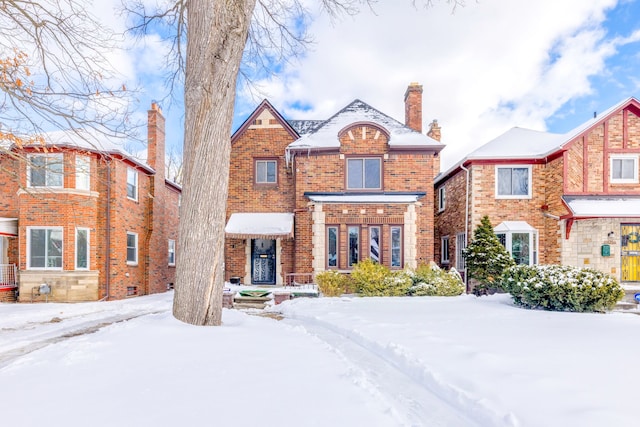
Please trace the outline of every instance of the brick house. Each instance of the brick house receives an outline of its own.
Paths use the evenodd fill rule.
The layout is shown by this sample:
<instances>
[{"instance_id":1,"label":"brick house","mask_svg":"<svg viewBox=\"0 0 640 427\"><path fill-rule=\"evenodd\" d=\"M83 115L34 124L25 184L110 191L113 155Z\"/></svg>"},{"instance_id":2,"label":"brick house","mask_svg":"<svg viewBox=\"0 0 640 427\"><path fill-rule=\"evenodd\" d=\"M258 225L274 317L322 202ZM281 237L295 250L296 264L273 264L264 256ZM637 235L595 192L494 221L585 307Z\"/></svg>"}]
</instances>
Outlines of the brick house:
<instances>
[{"instance_id":1,"label":"brick house","mask_svg":"<svg viewBox=\"0 0 640 427\"><path fill-rule=\"evenodd\" d=\"M0 300L15 300L15 289L21 302L48 300L62 302L116 299L165 291L174 278L180 187L165 179L165 143L164 118L159 107L154 103L148 113L148 138L147 163L141 162L104 137L85 131L65 131L46 134L46 145L14 146L6 147L0 155L0 179L2 195L0 203L0 258L1 269Z\"/></svg>"},{"instance_id":2,"label":"brick house","mask_svg":"<svg viewBox=\"0 0 640 427\"><path fill-rule=\"evenodd\" d=\"M433 178L439 170L439 153L444 146L439 140L440 129L434 120L428 135L422 134L422 86L412 83L405 92L405 123L401 123L359 100L354 101L327 120L286 120L267 100L263 101L232 136L225 256L226 281L235 276L244 283L281 285L311 280L314 274L330 269L348 272L357 261L371 258L391 268L401 268L431 261L433 257Z\"/></svg>"},{"instance_id":3,"label":"brick house","mask_svg":"<svg viewBox=\"0 0 640 427\"><path fill-rule=\"evenodd\" d=\"M640 188L639 173L640 143L640 102L631 97L565 134L554 134L515 127L477 149L435 179L435 224L436 258L442 266L453 266L464 272L464 266L461 251L484 215L488 215L496 233L518 264L558 264L595 268L611 274L623 283L640 285Z\"/></svg>"}]
</instances>

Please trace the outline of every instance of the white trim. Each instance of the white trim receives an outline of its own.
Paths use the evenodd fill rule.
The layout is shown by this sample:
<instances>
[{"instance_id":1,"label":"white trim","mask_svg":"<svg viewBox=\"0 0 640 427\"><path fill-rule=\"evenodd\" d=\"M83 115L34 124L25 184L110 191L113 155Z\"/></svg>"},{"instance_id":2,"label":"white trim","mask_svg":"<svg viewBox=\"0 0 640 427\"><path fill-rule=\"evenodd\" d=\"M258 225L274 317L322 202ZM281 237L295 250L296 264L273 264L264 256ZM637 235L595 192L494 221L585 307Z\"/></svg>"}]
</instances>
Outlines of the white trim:
<instances>
[{"instance_id":1,"label":"white trim","mask_svg":"<svg viewBox=\"0 0 640 427\"><path fill-rule=\"evenodd\" d=\"M77 154L75 158L75 188L82 191L90 191L91 183L91 161L90 157ZM79 183L86 184L81 186L80 187Z\"/></svg>"},{"instance_id":2,"label":"white trim","mask_svg":"<svg viewBox=\"0 0 640 427\"><path fill-rule=\"evenodd\" d=\"M510 255L513 256L512 238L513 234L529 234L529 261L528 265L535 265L539 263L539 231L524 221L506 221L494 228L494 232L496 235L501 234L505 234L505 247Z\"/></svg>"},{"instance_id":3,"label":"white trim","mask_svg":"<svg viewBox=\"0 0 640 427\"><path fill-rule=\"evenodd\" d=\"M138 265L139 257L139 256L138 233L131 232L127 231L126 234L127 236L125 244L126 244L126 264L131 266L135 266ZM128 248L129 250L128 239L129 235L131 235L135 237L135 261L130 261L128 258Z\"/></svg>"},{"instance_id":4,"label":"white trim","mask_svg":"<svg viewBox=\"0 0 640 427\"><path fill-rule=\"evenodd\" d=\"M634 184L638 183L638 155L630 154L612 154L609 159L610 173L610 183L615 184ZM613 164L614 160L629 160L629 159L633 160L633 171L634 175L633 178L613 178Z\"/></svg>"},{"instance_id":5,"label":"white trim","mask_svg":"<svg viewBox=\"0 0 640 427\"><path fill-rule=\"evenodd\" d=\"M127 167L127 171L126 186L125 191L126 189L126 194L127 198L131 200L138 201L138 185L139 187L138 170L136 169L131 167ZM133 183L135 195L132 197L129 196L128 188L130 183L129 180L130 176L130 172L133 172L132 177L134 177L134 183Z\"/></svg>"},{"instance_id":6,"label":"white trim","mask_svg":"<svg viewBox=\"0 0 640 427\"><path fill-rule=\"evenodd\" d=\"M514 164L516 165L509 164L502 165L496 165L494 171L494 194L496 199L532 199L532 189L533 185L532 176L532 166L528 165ZM515 168L522 169L528 169L528 195L499 195L499 178L498 169L513 169Z\"/></svg>"},{"instance_id":7,"label":"white trim","mask_svg":"<svg viewBox=\"0 0 640 427\"><path fill-rule=\"evenodd\" d=\"M90 229L85 227L75 227L75 240L74 245L75 251L74 262L74 266L75 270L90 270ZM78 231L82 230L86 232L86 252L87 256L86 260L87 266L85 267L78 267Z\"/></svg>"},{"instance_id":8,"label":"white trim","mask_svg":"<svg viewBox=\"0 0 640 427\"><path fill-rule=\"evenodd\" d=\"M26 248L26 264L28 270L51 270L62 271L64 267L64 228L60 226L27 226L26 233L27 237ZM61 232L62 237L61 260L61 267L47 267L47 255L45 250L45 267L31 267L31 230L57 230ZM45 240L45 246L47 243L46 238Z\"/></svg>"},{"instance_id":9,"label":"white trim","mask_svg":"<svg viewBox=\"0 0 640 427\"><path fill-rule=\"evenodd\" d=\"M446 236L442 236L441 239L441 249L440 253L441 257L441 264L446 264L446 265L450 264L450 239L448 235ZM445 255L445 251L444 249L446 245L446 258Z\"/></svg>"},{"instance_id":10,"label":"white trim","mask_svg":"<svg viewBox=\"0 0 640 427\"><path fill-rule=\"evenodd\" d=\"M174 239L168 239L168 266L174 266L176 265L175 260L176 260L175 241ZM171 255L173 255L173 263L171 260Z\"/></svg>"},{"instance_id":11,"label":"white trim","mask_svg":"<svg viewBox=\"0 0 640 427\"><path fill-rule=\"evenodd\" d=\"M445 185L443 185L438 188L438 212L441 212L445 210L446 206L446 189Z\"/></svg>"},{"instance_id":12,"label":"white trim","mask_svg":"<svg viewBox=\"0 0 640 427\"><path fill-rule=\"evenodd\" d=\"M63 153L40 153L38 154L29 154L28 156L26 181L27 187L32 188L64 188L64 157ZM35 158L42 158L47 159L44 166L45 178L45 185L37 185L33 186L31 182L31 172L33 160ZM49 168L49 159L57 158L62 167L62 171L59 175L61 176L61 185L48 185L47 180L49 173L55 173L53 172L47 173Z\"/></svg>"},{"instance_id":13,"label":"white trim","mask_svg":"<svg viewBox=\"0 0 640 427\"><path fill-rule=\"evenodd\" d=\"M372 195L364 194L358 194L356 195L311 195L307 196L311 202L330 203L383 203L387 204L398 203L405 204L417 202L419 195L389 194L370 194Z\"/></svg>"}]
</instances>

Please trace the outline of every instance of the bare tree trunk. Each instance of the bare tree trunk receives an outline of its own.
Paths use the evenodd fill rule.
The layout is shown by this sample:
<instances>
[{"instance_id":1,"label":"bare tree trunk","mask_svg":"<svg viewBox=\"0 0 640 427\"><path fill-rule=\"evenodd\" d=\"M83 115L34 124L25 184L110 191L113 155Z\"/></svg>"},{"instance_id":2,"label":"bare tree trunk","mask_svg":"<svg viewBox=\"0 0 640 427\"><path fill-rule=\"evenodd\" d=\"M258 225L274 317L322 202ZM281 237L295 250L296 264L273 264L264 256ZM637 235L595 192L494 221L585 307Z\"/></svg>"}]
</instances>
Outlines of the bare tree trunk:
<instances>
[{"instance_id":1,"label":"bare tree trunk","mask_svg":"<svg viewBox=\"0 0 640 427\"><path fill-rule=\"evenodd\" d=\"M235 97L236 80L256 0L187 0L187 49L186 58L184 168L177 269L173 313L176 318L187 323L197 325L221 325L224 277L224 232L227 196L231 130Z\"/></svg>"}]
</instances>

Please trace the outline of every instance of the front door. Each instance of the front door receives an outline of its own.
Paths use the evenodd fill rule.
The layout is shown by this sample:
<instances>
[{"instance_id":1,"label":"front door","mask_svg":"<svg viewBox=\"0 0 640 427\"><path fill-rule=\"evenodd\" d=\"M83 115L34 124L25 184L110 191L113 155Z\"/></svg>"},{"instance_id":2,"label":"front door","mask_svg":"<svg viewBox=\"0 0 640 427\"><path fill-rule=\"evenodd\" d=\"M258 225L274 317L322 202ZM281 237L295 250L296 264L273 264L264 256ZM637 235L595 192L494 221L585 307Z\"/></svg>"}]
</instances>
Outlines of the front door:
<instances>
[{"instance_id":1,"label":"front door","mask_svg":"<svg viewBox=\"0 0 640 427\"><path fill-rule=\"evenodd\" d=\"M252 283L257 284L275 284L276 264L276 240L266 239L252 239Z\"/></svg>"},{"instance_id":2,"label":"front door","mask_svg":"<svg viewBox=\"0 0 640 427\"><path fill-rule=\"evenodd\" d=\"M636 282L640 281L640 224L623 224L621 227L621 265L622 267L621 282Z\"/></svg>"}]
</instances>

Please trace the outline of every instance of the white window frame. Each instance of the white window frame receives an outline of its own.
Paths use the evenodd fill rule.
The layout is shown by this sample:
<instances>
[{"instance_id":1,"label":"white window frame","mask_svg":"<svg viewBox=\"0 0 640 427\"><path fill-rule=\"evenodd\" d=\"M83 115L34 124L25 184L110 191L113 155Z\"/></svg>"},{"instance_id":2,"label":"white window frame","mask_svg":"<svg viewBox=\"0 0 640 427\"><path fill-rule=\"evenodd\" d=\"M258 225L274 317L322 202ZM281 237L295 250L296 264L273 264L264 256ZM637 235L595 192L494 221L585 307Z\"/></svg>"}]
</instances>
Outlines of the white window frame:
<instances>
[{"instance_id":1,"label":"white window frame","mask_svg":"<svg viewBox=\"0 0 640 427\"><path fill-rule=\"evenodd\" d=\"M339 269L340 253L340 227L337 225L330 225L326 227L326 269ZM329 249L330 251L330 237L329 239L331 229L335 230L336 248L335 265L330 265L329 260L330 254Z\"/></svg>"},{"instance_id":2,"label":"white window frame","mask_svg":"<svg viewBox=\"0 0 640 427\"><path fill-rule=\"evenodd\" d=\"M175 255L176 255L175 250L175 240L173 239L168 239L168 265L170 266L174 266L176 265L175 260L176 260Z\"/></svg>"},{"instance_id":3,"label":"white window frame","mask_svg":"<svg viewBox=\"0 0 640 427\"><path fill-rule=\"evenodd\" d=\"M131 167L127 167L126 193L128 199L136 201L138 200L138 170ZM134 190L134 197L129 196L129 188L130 184ZM134 182L130 182L131 179Z\"/></svg>"},{"instance_id":4,"label":"white window frame","mask_svg":"<svg viewBox=\"0 0 640 427\"><path fill-rule=\"evenodd\" d=\"M77 227L75 231L75 255L74 266L75 270L90 270L90 229L83 227ZM86 252L87 256L86 263L86 267L78 267L78 231L86 231Z\"/></svg>"},{"instance_id":5,"label":"white window frame","mask_svg":"<svg viewBox=\"0 0 640 427\"><path fill-rule=\"evenodd\" d=\"M513 257L513 249L512 240L513 234L529 234L529 262L527 265L538 265L539 249L539 234L537 231L525 230L510 230L508 231L499 231L495 233L496 235L503 234L505 235L505 247L510 256Z\"/></svg>"},{"instance_id":6,"label":"white window frame","mask_svg":"<svg viewBox=\"0 0 640 427\"><path fill-rule=\"evenodd\" d=\"M127 235L126 242L126 263L127 265L131 265L133 266L138 265L139 256L138 255L139 251L138 238L138 233L131 232L127 232L126 235ZM129 260L129 236L133 236L135 239L135 246L133 247L135 250L135 260Z\"/></svg>"},{"instance_id":7,"label":"white window frame","mask_svg":"<svg viewBox=\"0 0 640 427\"><path fill-rule=\"evenodd\" d=\"M54 270L59 271L63 270L64 264L64 231L63 227L51 226L53 227L41 226L27 226L27 240L26 244L27 258L27 269L32 270ZM48 257L45 250L45 267L33 267L31 264L31 233L35 230L43 230L47 231L49 230L54 231L52 230L60 231L62 237L61 260L61 267L48 267ZM48 241L45 242L45 248L49 247L48 246Z\"/></svg>"},{"instance_id":8,"label":"white window frame","mask_svg":"<svg viewBox=\"0 0 640 427\"><path fill-rule=\"evenodd\" d=\"M463 252L467 245L466 237L466 233L458 233L456 236L456 269L459 271L466 271L466 261L463 255Z\"/></svg>"},{"instance_id":9,"label":"white window frame","mask_svg":"<svg viewBox=\"0 0 640 427\"><path fill-rule=\"evenodd\" d=\"M27 179L27 187L38 188L64 188L64 155L61 153L49 153L47 154L31 154L28 156ZM42 158L46 159L43 169L45 174L45 185L33 185L31 174L33 166L32 163L34 158ZM55 174L60 176L61 185L53 185L49 184L49 177ZM60 164L62 168L62 172L58 173L48 170L50 169L49 164L51 163Z\"/></svg>"},{"instance_id":10,"label":"white window frame","mask_svg":"<svg viewBox=\"0 0 640 427\"><path fill-rule=\"evenodd\" d=\"M446 265L450 264L450 241L449 236L442 236L441 239L441 264Z\"/></svg>"},{"instance_id":11,"label":"white window frame","mask_svg":"<svg viewBox=\"0 0 640 427\"><path fill-rule=\"evenodd\" d=\"M256 159L255 162L255 180L256 184L263 184L272 185L278 183L278 161L275 159ZM274 181L268 181L268 166L269 162L274 164L275 174ZM258 164L263 163L265 164L265 173L264 180L261 180L262 177L258 176Z\"/></svg>"},{"instance_id":12,"label":"white window frame","mask_svg":"<svg viewBox=\"0 0 640 427\"><path fill-rule=\"evenodd\" d=\"M444 185L438 188L438 212L441 212L445 210L446 206L446 189Z\"/></svg>"},{"instance_id":13,"label":"white window frame","mask_svg":"<svg viewBox=\"0 0 640 427\"><path fill-rule=\"evenodd\" d=\"M638 177L638 155L626 154L616 154L610 156L610 182L614 184L634 184L639 182ZM634 176L631 178L613 178L613 164L615 160L632 160L634 165L633 170Z\"/></svg>"},{"instance_id":14,"label":"white window frame","mask_svg":"<svg viewBox=\"0 0 640 427\"><path fill-rule=\"evenodd\" d=\"M81 190L90 190L90 173L91 161L89 156L76 155L75 164L75 182L76 180L75 188Z\"/></svg>"},{"instance_id":15,"label":"white window frame","mask_svg":"<svg viewBox=\"0 0 640 427\"><path fill-rule=\"evenodd\" d=\"M533 185L532 178L532 165L495 165L495 199L532 199L532 189ZM527 177L528 181L528 193L525 195L499 195L499 169L517 169L527 169L528 171Z\"/></svg>"},{"instance_id":16,"label":"white window frame","mask_svg":"<svg viewBox=\"0 0 640 427\"><path fill-rule=\"evenodd\" d=\"M403 249L404 239L403 232L404 230L402 226L395 226L390 226L389 229L390 240L389 244L390 250L390 259L389 264L391 268L403 268ZM394 245L393 238L394 230L398 230L397 231L399 238L399 247L395 248ZM394 249L400 249L399 250L399 254L398 262L394 264L394 258L393 253Z\"/></svg>"},{"instance_id":17,"label":"white window frame","mask_svg":"<svg viewBox=\"0 0 640 427\"><path fill-rule=\"evenodd\" d=\"M346 184L347 190L356 190L369 191L380 190L382 189L383 173L383 165L381 157L350 157L346 159ZM377 160L379 168L379 179L377 187L366 187L366 169L365 165L367 160ZM349 162L354 161L362 161L362 187L351 187L349 180Z\"/></svg>"}]
</instances>

